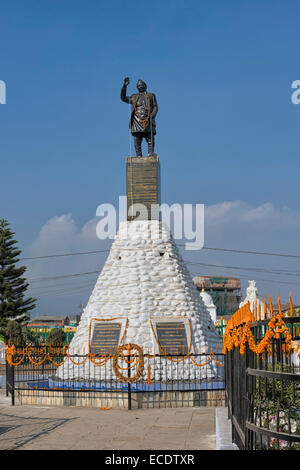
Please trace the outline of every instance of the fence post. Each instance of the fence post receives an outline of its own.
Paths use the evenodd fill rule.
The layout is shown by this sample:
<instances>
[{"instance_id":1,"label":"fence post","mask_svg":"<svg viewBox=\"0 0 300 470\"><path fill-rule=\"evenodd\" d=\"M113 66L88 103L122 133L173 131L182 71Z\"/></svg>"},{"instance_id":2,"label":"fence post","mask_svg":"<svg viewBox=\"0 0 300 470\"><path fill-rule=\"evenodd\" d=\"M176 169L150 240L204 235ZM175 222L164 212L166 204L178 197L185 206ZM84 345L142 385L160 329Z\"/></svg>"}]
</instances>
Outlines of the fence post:
<instances>
[{"instance_id":1,"label":"fence post","mask_svg":"<svg viewBox=\"0 0 300 470\"><path fill-rule=\"evenodd\" d=\"M131 410L131 384L132 383L128 382L128 410ZM128 378L130 378L131 377L130 362L131 355L129 353L129 356L127 356L128 364Z\"/></svg>"},{"instance_id":2,"label":"fence post","mask_svg":"<svg viewBox=\"0 0 300 470\"><path fill-rule=\"evenodd\" d=\"M234 381L237 372L235 367L236 365L234 360L235 358L235 349L234 349L229 352L230 356L230 366L231 370L230 383L230 399L231 411L232 435L232 442L235 443L235 428L234 423L235 403L234 404L235 397L235 379Z\"/></svg>"},{"instance_id":3,"label":"fence post","mask_svg":"<svg viewBox=\"0 0 300 470\"><path fill-rule=\"evenodd\" d=\"M11 405L14 406L15 404L15 376L14 365L12 365L11 368L11 383L12 381L11 388Z\"/></svg>"},{"instance_id":4,"label":"fence post","mask_svg":"<svg viewBox=\"0 0 300 470\"><path fill-rule=\"evenodd\" d=\"M14 369L14 365L10 365L6 360L6 396L8 396L10 392L11 394L11 405L14 406L15 404L15 384Z\"/></svg>"},{"instance_id":5,"label":"fence post","mask_svg":"<svg viewBox=\"0 0 300 470\"><path fill-rule=\"evenodd\" d=\"M6 364L5 362L6 366L6 396L7 398L9 393L8 388L8 363L6 358Z\"/></svg>"},{"instance_id":6,"label":"fence post","mask_svg":"<svg viewBox=\"0 0 300 470\"><path fill-rule=\"evenodd\" d=\"M246 412L245 414L246 420L250 421L251 419L252 407L252 401L251 401L253 396L252 393L253 384L252 383L252 377L248 375L247 370L247 368L252 366L251 361L251 352L249 348L249 345L247 345L246 350L246 372L245 379L246 383L245 400ZM253 450L252 448L253 444L252 433L245 425L245 449L243 450Z\"/></svg>"}]
</instances>

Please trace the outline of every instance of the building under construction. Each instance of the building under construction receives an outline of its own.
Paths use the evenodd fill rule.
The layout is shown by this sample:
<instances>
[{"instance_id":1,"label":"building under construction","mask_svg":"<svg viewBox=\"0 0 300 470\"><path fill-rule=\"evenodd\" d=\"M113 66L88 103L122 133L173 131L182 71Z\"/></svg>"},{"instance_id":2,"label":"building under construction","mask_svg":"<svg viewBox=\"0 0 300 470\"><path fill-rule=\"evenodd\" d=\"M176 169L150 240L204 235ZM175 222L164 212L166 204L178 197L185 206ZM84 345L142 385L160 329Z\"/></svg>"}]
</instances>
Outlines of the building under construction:
<instances>
[{"instance_id":1,"label":"building under construction","mask_svg":"<svg viewBox=\"0 0 300 470\"><path fill-rule=\"evenodd\" d=\"M239 304L241 301L241 286L239 278L225 277L197 276L192 279L200 293L203 289L210 294L217 310L217 318L222 317L229 317L236 311L239 309Z\"/></svg>"}]
</instances>

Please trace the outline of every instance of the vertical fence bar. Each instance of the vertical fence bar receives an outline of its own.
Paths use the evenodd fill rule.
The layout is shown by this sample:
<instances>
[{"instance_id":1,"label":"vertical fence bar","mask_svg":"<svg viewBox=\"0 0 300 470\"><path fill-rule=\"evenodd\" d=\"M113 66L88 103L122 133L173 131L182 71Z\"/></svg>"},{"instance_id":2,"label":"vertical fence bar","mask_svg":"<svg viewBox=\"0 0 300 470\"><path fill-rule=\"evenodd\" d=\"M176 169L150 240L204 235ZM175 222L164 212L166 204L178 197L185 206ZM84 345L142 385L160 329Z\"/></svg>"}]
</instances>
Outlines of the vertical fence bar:
<instances>
[{"instance_id":1,"label":"vertical fence bar","mask_svg":"<svg viewBox=\"0 0 300 470\"><path fill-rule=\"evenodd\" d=\"M10 368L10 376L11 382L10 386L11 390L11 405L14 406L15 404L15 378L14 369L14 365L11 365Z\"/></svg>"},{"instance_id":2,"label":"vertical fence bar","mask_svg":"<svg viewBox=\"0 0 300 470\"><path fill-rule=\"evenodd\" d=\"M128 380L127 394L128 392L128 410L131 410L132 406L131 399L131 384ZM131 376L131 372L130 365L131 356L130 353L127 357L128 363L128 378L132 377Z\"/></svg>"},{"instance_id":3,"label":"vertical fence bar","mask_svg":"<svg viewBox=\"0 0 300 470\"><path fill-rule=\"evenodd\" d=\"M8 382L9 378L9 365L6 359L6 397L8 397L9 393L9 386Z\"/></svg>"}]
</instances>

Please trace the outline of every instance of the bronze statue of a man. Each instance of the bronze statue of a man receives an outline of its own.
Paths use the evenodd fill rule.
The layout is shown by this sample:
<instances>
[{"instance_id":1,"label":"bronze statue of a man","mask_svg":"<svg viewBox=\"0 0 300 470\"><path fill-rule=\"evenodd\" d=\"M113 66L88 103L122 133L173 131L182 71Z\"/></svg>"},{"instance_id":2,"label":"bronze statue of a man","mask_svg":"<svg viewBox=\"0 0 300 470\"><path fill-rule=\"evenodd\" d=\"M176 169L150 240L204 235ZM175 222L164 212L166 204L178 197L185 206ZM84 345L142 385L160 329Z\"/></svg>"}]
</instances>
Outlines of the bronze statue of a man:
<instances>
[{"instance_id":1,"label":"bronze statue of a man","mask_svg":"<svg viewBox=\"0 0 300 470\"><path fill-rule=\"evenodd\" d=\"M134 141L136 156L142 156L142 141L144 137L148 145L148 156L153 155L154 149L154 137L156 133L156 128L155 117L158 111L158 108L155 94L147 92L147 84L142 80L138 80L137 85L138 93L135 94L129 97L127 95L127 87L129 83L129 79L127 76L124 81L121 91L121 101L132 104L132 110L129 125L131 133L134 137Z\"/></svg>"}]
</instances>

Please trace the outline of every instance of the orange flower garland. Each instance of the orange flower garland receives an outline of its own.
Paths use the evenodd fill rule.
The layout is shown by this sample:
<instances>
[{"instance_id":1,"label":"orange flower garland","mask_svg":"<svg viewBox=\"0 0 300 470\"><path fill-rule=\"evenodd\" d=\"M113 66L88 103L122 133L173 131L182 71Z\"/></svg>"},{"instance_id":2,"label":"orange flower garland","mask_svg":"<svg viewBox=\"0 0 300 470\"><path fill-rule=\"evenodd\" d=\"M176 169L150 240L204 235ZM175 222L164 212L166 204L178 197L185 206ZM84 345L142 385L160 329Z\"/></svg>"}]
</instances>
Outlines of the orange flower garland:
<instances>
[{"instance_id":1,"label":"orange flower garland","mask_svg":"<svg viewBox=\"0 0 300 470\"><path fill-rule=\"evenodd\" d=\"M146 120L142 120L142 119L138 112L136 108L136 99L137 95L134 95L134 107L135 113L136 113L144 128L145 129L150 116L150 96L148 92L147 93L148 107L148 111L147 115Z\"/></svg>"},{"instance_id":2,"label":"orange flower garland","mask_svg":"<svg viewBox=\"0 0 300 470\"><path fill-rule=\"evenodd\" d=\"M144 357L142 348L136 344L130 343L125 345L119 346L114 356L113 363L113 369L115 374L122 382L131 383L138 380L142 374L144 367ZM137 370L134 376L129 377L124 376L119 370L128 370L133 368L137 366ZM124 350L127 350L127 355L129 356L132 350L136 350L138 353L138 358L136 358L136 353L133 355L135 359L131 360L129 359L123 354L122 354ZM126 361L127 367L123 368L118 364L118 360L120 356L125 363Z\"/></svg>"},{"instance_id":3,"label":"orange flower garland","mask_svg":"<svg viewBox=\"0 0 300 470\"><path fill-rule=\"evenodd\" d=\"M269 352L272 339L274 338L279 339L281 334L284 336L285 342L285 354L288 356L292 351L296 352L299 351L298 355L300 356L300 346L296 343L292 341L292 336L289 329L283 321L284 316L281 310L280 297L278 296L279 313L276 315L273 314L273 305L269 296L271 317L268 323L268 328L264 336L258 344L255 343L255 339L251 329L251 323L257 319L257 309L256 307L252 313L249 302L233 315L227 324L223 338L223 354L236 348L239 348L241 355L245 354L246 348L246 344L248 343L249 348L259 356L265 351ZM264 316L266 317L266 304L265 302Z\"/></svg>"}]
</instances>

